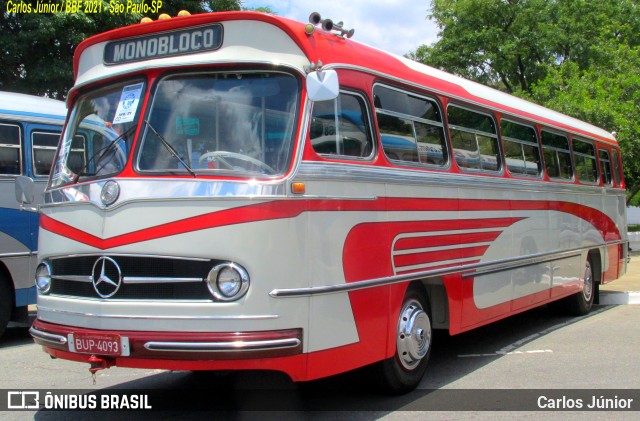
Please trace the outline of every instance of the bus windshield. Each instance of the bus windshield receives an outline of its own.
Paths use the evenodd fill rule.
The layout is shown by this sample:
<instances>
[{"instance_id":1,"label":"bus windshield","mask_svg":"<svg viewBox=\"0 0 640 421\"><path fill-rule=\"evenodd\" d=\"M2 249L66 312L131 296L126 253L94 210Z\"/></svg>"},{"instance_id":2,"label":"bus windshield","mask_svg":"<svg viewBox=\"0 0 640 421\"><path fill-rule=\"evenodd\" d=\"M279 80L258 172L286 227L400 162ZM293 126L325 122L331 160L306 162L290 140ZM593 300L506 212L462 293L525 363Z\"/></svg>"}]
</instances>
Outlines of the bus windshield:
<instances>
[{"instance_id":1,"label":"bus windshield","mask_svg":"<svg viewBox=\"0 0 640 421\"><path fill-rule=\"evenodd\" d=\"M291 159L299 93L299 84L295 77L286 73L264 72L209 72L172 75L158 81L148 115L144 122L144 133L137 159L137 169L142 172L166 173L207 174L227 173L240 177L271 176L283 175L287 170Z\"/></svg>"},{"instance_id":2,"label":"bus windshield","mask_svg":"<svg viewBox=\"0 0 640 421\"><path fill-rule=\"evenodd\" d=\"M143 81L129 81L115 84L81 95L73 107L51 177L51 186L56 187L81 181L87 178L112 176L120 172L126 164L140 113L141 99L145 85Z\"/></svg>"}]
</instances>

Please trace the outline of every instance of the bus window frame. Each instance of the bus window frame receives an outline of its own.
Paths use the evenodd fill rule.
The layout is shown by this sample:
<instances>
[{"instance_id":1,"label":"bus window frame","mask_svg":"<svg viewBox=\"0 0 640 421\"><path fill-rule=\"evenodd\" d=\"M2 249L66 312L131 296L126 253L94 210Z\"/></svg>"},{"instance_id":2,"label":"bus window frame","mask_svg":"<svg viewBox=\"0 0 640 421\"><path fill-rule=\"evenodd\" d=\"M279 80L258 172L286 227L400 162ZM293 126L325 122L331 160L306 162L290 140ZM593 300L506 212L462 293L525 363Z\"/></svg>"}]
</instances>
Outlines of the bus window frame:
<instances>
[{"instance_id":1,"label":"bus window frame","mask_svg":"<svg viewBox=\"0 0 640 421\"><path fill-rule=\"evenodd\" d=\"M137 133L142 123L144 108L144 103L149 87L149 78L147 74L138 72L120 77L111 78L101 83L94 83L84 86L80 90L70 92L69 101L70 105L67 112L67 120L63 126L60 140L47 186L48 189L55 188L65 188L73 185L79 182L90 182L107 179L111 177L116 177L129 170L126 169L131 165L131 150L136 149L137 139ZM87 165L88 161L99 157L93 156L96 152L93 147L93 139L91 139L84 133L79 133L80 125L84 118L80 122L76 122L75 127L71 126L71 117L74 116L78 102L82 99L97 92L107 90L115 85L119 84L123 87L132 84L143 83L142 91L134 120L138 119L134 128L131 128L130 139L130 149L126 154L127 160L119 171L113 173L96 175L90 175L84 174L80 176L77 181L73 183L69 182L52 186L54 179L54 173L53 171L56 166L56 161L60 158L61 148L69 130L74 130L74 137L79 136L83 137L84 144L83 159L83 165L89 169L96 162L91 162ZM64 166L75 175L77 175L72 169L68 168L69 158L67 154ZM78 151L77 147L69 151ZM91 142L91 148L88 146Z\"/></svg>"},{"instance_id":2,"label":"bus window frame","mask_svg":"<svg viewBox=\"0 0 640 421\"><path fill-rule=\"evenodd\" d=\"M446 112L446 124L451 144L452 157L452 161L455 161L457 168L463 173L503 176L505 175L505 157L499 134L499 126L497 123L497 118L491 110L479 109L470 107L466 104L455 102L448 102ZM453 143L453 137L451 134L451 129L474 134L474 138L478 147L478 153L481 158L479 146L476 135L480 135L495 138L498 149L496 157L497 161L498 170L493 170L480 168L464 167L458 164L455 158L455 149ZM449 123L449 107L455 107L470 112L489 117L492 121L496 132L493 134Z\"/></svg>"},{"instance_id":3,"label":"bus window frame","mask_svg":"<svg viewBox=\"0 0 640 421\"><path fill-rule=\"evenodd\" d=\"M31 151L31 157L32 173L35 178L45 178L49 177L51 170L49 167L49 172L45 174L41 174L37 172L35 150L52 150L54 153L52 162L52 166L56 158L58 145L59 144L62 133L51 130L36 129L31 131L30 135ZM55 135L57 132L58 140L55 147L49 146L36 146L34 140L34 135L40 134L51 135Z\"/></svg>"},{"instance_id":4,"label":"bus window frame","mask_svg":"<svg viewBox=\"0 0 640 421\"><path fill-rule=\"evenodd\" d=\"M602 146L597 147L598 158L598 162L600 169L602 185L606 187L615 187L614 179L613 170L613 165L610 151ZM607 183L606 177L607 172L603 169L606 162L608 164L608 168L609 178ZM600 156L602 153L606 154L606 159Z\"/></svg>"},{"instance_id":5,"label":"bus window frame","mask_svg":"<svg viewBox=\"0 0 640 421\"><path fill-rule=\"evenodd\" d=\"M286 170L277 175L260 177L260 179L275 180L287 178L293 170L301 148L299 132L302 120L306 112L303 101L304 85L304 77L287 66L272 66L268 67L262 66L250 67L239 65L235 67L217 66L175 68L155 74L153 78L146 77L144 96L145 105L141 107L138 123L132 145L133 152L130 156L128 163L136 174L140 176L160 176L192 176L187 172L175 173L169 170L147 170L139 168L145 136L149 128L146 122L152 109L159 84L165 79L180 76L199 75L217 73L256 73L261 72L275 74L284 74L293 77L297 83L297 100L292 123L292 134L289 160ZM237 174L230 171L209 174L202 172L197 173L197 178L220 177L242 180L257 178L246 174ZM140 76L136 72L136 77Z\"/></svg>"},{"instance_id":6,"label":"bus window frame","mask_svg":"<svg viewBox=\"0 0 640 421\"><path fill-rule=\"evenodd\" d=\"M558 130L555 130L548 127L544 127L540 129L540 141L542 149L542 157L544 165L544 172L550 181L566 183L575 183L576 179L575 170L575 164L573 158L573 153L571 147L571 142L568 135ZM565 152L569 154L571 165L571 177L569 178L553 177L549 175L547 168L547 161L544 152L545 148L555 151L555 157L558 158L557 152ZM561 149L554 146L545 145L543 137L544 132L554 135L564 137L567 142L567 150ZM556 163L560 169L559 159Z\"/></svg>"},{"instance_id":7,"label":"bus window frame","mask_svg":"<svg viewBox=\"0 0 640 421\"><path fill-rule=\"evenodd\" d=\"M595 143L593 142L577 136L572 136L571 141L571 149L574 166L574 176L577 181L582 184L589 185L596 185L600 184L601 177L602 177L598 163L597 148ZM588 180L586 181L581 178L579 173L577 170L577 161L576 157L584 157L594 159L595 166L596 172L596 179L593 181ZM590 145L593 149L595 155L588 155L581 152L575 150L575 146L574 146L576 142L581 142Z\"/></svg>"},{"instance_id":8,"label":"bus window frame","mask_svg":"<svg viewBox=\"0 0 640 421\"><path fill-rule=\"evenodd\" d=\"M24 136L25 130L22 124L18 122L7 120L0 120L0 125L5 126L13 126L18 128L18 141L17 146L10 144L0 143L0 148L5 148L18 149L19 169L19 173L0 173L0 177L14 177L25 174L24 155Z\"/></svg>"},{"instance_id":9,"label":"bus window frame","mask_svg":"<svg viewBox=\"0 0 640 421\"><path fill-rule=\"evenodd\" d=\"M366 120L364 123L365 128L368 129L369 140L371 141L371 150L368 156L360 156L340 154L323 153L316 151L312 143L311 132L311 128L312 124L314 107L316 102L312 102L309 113L309 125L308 134L311 150L318 156L328 160L334 160L343 161L345 160L359 162L372 162L378 154L378 146L375 138L376 132L373 127L372 108L367 95L363 92L357 89L352 89L348 87L341 87L339 91L338 97L330 101L334 103L339 100L342 94L358 97L362 100L361 105L364 105L363 116ZM335 132L336 136L340 132Z\"/></svg>"},{"instance_id":10,"label":"bus window frame","mask_svg":"<svg viewBox=\"0 0 640 421\"><path fill-rule=\"evenodd\" d=\"M433 170L447 171L452 168L452 158L451 147L445 114L443 107L437 96L414 90L401 88L390 84L378 81L372 84L371 89L371 96L374 100L373 107L373 116L375 119L375 132L378 138L379 144L379 149L387 160L394 165ZM377 117L378 113L392 117L403 119L411 120L413 136L416 143L416 152L418 157L418 161L411 161L399 159L395 159L387 155L382 140L382 134L379 126ZM376 107L375 102L375 93L374 91L377 86L421 99L434 104L443 121L436 121L422 118L383 108ZM433 126L442 129L443 140L441 144L443 148L443 157L445 161L442 165L419 161L420 157L417 147L418 140L414 122Z\"/></svg>"},{"instance_id":11,"label":"bus window frame","mask_svg":"<svg viewBox=\"0 0 640 421\"><path fill-rule=\"evenodd\" d=\"M613 167L614 181L614 186L622 189L623 181L622 165L621 158L622 156L620 150L614 147L611 150L611 158Z\"/></svg>"},{"instance_id":12,"label":"bus window frame","mask_svg":"<svg viewBox=\"0 0 640 421\"><path fill-rule=\"evenodd\" d=\"M511 177L518 178L522 178L532 180L543 180L545 172L544 167L544 162L542 158L542 149L540 136L535 126L530 123L508 117L501 117L499 120L499 137L501 141L501 145L503 156L505 170ZM510 170L507 161L506 150L506 146L504 142L510 142L517 143L520 145L526 145L535 146L537 151L538 165L538 173L535 175L530 175L526 173L515 173ZM503 135L502 130L502 123L503 121L522 126L533 130L535 142L531 142ZM525 159L523 162L527 162Z\"/></svg>"}]
</instances>

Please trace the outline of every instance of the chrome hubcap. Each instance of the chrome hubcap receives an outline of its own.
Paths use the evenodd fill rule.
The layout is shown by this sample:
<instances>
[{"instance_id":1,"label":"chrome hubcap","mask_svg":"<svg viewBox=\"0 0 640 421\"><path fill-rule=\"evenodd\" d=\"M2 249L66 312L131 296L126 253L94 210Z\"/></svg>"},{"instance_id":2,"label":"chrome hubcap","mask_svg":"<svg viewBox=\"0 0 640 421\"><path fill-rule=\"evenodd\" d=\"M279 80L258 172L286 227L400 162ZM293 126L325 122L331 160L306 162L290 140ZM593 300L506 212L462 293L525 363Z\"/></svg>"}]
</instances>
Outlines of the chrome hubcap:
<instances>
[{"instance_id":1,"label":"chrome hubcap","mask_svg":"<svg viewBox=\"0 0 640 421\"><path fill-rule=\"evenodd\" d=\"M412 299L405 303L400 315L398 324L397 347L397 354L402 365L405 369L410 370L416 367L427 354L430 348L431 340L431 327L429 317L424 311L420 303L416 300Z\"/></svg>"},{"instance_id":2,"label":"chrome hubcap","mask_svg":"<svg viewBox=\"0 0 640 421\"><path fill-rule=\"evenodd\" d=\"M585 267L583 292L582 290L585 301L590 302L593 292L593 284L592 271L590 263L588 259L587 259Z\"/></svg>"}]
</instances>

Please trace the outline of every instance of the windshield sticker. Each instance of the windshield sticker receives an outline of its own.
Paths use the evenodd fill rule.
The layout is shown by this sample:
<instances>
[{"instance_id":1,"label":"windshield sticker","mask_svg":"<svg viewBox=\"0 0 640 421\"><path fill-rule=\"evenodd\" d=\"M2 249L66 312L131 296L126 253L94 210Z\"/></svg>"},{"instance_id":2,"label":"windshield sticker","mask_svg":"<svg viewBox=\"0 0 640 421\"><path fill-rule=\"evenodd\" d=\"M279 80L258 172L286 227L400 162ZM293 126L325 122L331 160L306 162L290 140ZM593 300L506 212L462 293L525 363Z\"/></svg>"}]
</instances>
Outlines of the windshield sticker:
<instances>
[{"instance_id":1,"label":"windshield sticker","mask_svg":"<svg viewBox=\"0 0 640 421\"><path fill-rule=\"evenodd\" d=\"M143 83L137 83L139 84L124 86L113 121L113 124L119 124L133 121L138 107L143 85Z\"/></svg>"},{"instance_id":2,"label":"windshield sticker","mask_svg":"<svg viewBox=\"0 0 640 421\"><path fill-rule=\"evenodd\" d=\"M197 118L178 116L176 116L176 134L179 135L198 136L200 133L200 120Z\"/></svg>"}]
</instances>

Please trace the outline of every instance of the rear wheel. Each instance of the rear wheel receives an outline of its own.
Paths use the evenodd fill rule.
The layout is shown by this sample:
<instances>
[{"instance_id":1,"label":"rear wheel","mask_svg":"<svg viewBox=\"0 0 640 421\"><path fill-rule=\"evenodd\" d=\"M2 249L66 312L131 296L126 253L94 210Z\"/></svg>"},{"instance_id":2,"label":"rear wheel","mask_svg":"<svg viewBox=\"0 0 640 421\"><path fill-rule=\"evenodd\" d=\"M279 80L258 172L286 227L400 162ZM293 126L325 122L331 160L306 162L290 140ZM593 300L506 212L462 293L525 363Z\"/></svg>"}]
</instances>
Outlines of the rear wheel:
<instances>
[{"instance_id":1,"label":"rear wheel","mask_svg":"<svg viewBox=\"0 0 640 421\"><path fill-rule=\"evenodd\" d=\"M580 316L588 314L592 308L597 291L596 274L594 274L594 267L592 255L589 255L585 262L584 273L584 282L582 291L566 298L563 302L566 313L573 316Z\"/></svg>"},{"instance_id":2,"label":"rear wheel","mask_svg":"<svg viewBox=\"0 0 640 421\"><path fill-rule=\"evenodd\" d=\"M396 326L396 352L393 357L379 363L376 367L377 380L385 391L396 394L406 393L416 388L420 382L426 370L431 350L432 340L432 330L429 305L424 292L419 288L411 286L405 295Z\"/></svg>"},{"instance_id":3,"label":"rear wheel","mask_svg":"<svg viewBox=\"0 0 640 421\"><path fill-rule=\"evenodd\" d=\"M13 295L12 290L7 280L0 273L0 337L2 336L5 330L11 315L13 307Z\"/></svg>"}]
</instances>

